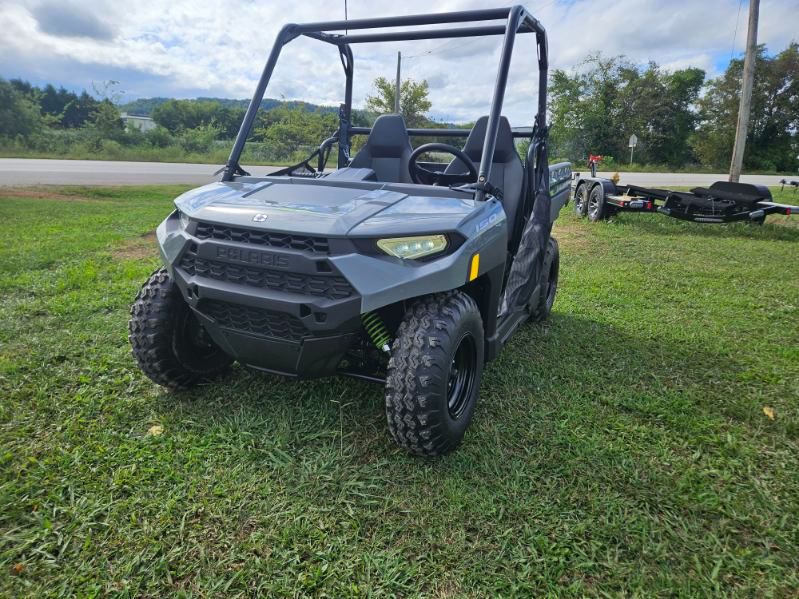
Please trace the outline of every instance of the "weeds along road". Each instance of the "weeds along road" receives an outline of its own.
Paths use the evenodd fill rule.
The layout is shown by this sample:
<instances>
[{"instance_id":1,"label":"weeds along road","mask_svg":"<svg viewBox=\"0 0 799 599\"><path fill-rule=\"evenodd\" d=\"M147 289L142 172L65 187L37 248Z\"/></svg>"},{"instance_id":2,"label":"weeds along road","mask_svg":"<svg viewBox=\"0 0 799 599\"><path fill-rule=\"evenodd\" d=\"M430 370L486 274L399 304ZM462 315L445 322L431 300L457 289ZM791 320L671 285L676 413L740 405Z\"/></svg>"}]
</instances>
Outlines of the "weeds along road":
<instances>
[{"instance_id":1,"label":"weeds along road","mask_svg":"<svg viewBox=\"0 0 799 599\"><path fill-rule=\"evenodd\" d=\"M222 165L175 163L135 162L81 160L22 159L0 159L0 186L53 185L125 185L182 184L201 185L215 180L214 174ZM649 186L704 186L718 180L727 180L727 174L657 173L621 173L621 183ZM772 175L744 175L741 182L774 186L779 184L781 177ZM279 168L273 166L247 167L253 174L260 175L268 174ZM579 165L575 165L575 171L588 172ZM613 173L600 172L599 176L610 177Z\"/></svg>"}]
</instances>

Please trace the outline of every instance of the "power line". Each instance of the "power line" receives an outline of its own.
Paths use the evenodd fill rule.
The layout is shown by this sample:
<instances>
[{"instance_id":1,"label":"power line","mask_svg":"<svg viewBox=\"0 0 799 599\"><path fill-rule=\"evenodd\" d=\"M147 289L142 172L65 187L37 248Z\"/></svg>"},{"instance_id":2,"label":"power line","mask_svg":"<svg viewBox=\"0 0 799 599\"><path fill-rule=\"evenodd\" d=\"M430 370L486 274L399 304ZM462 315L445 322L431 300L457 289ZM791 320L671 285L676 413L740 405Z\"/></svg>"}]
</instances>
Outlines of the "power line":
<instances>
[{"instance_id":1,"label":"power line","mask_svg":"<svg viewBox=\"0 0 799 599\"><path fill-rule=\"evenodd\" d=\"M430 50L425 51L420 53L416 55L405 56L405 60L427 56L436 53L442 49L446 46L451 44L459 40L461 38L453 38L445 42Z\"/></svg>"}]
</instances>

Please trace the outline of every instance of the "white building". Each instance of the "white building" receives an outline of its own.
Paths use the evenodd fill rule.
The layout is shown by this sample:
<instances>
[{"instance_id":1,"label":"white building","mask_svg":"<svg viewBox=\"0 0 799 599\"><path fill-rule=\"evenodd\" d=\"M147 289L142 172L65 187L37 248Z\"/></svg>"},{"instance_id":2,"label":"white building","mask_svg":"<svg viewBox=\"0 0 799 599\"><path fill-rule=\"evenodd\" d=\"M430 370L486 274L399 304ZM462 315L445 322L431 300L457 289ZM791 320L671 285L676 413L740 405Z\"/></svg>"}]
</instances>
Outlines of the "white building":
<instances>
[{"instance_id":1,"label":"white building","mask_svg":"<svg viewBox=\"0 0 799 599\"><path fill-rule=\"evenodd\" d=\"M131 115L123 111L120 116L124 123L126 128L129 129L136 128L143 132L146 132L153 129L157 126L153 119L145 116Z\"/></svg>"}]
</instances>

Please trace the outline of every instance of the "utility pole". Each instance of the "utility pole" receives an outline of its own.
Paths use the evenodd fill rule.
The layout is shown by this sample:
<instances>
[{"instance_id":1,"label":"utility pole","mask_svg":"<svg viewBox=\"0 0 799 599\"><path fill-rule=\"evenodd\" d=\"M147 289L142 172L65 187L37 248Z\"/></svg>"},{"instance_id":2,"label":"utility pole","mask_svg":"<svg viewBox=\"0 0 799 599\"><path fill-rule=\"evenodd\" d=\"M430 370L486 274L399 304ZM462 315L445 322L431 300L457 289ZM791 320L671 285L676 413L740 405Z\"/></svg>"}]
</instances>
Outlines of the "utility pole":
<instances>
[{"instance_id":1,"label":"utility pole","mask_svg":"<svg viewBox=\"0 0 799 599\"><path fill-rule=\"evenodd\" d=\"M750 0L747 42L743 71L742 87L735 139L730 169L729 182L739 182L745 150L746 140L750 118L751 100L756 61L758 20L759 14L759 0Z\"/></svg>"},{"instance_id":2,"label":"utility pole","mask_svg":"<svg viewBox=\"0 0 799 599\"><path fill-rule=\"evenodd\" d=\"M397 67L395 87L395 103L394 112L398 114L400 113L400 83L401 61L401 52L398 51L397 63Z\"/></svg>"}]
</instances>

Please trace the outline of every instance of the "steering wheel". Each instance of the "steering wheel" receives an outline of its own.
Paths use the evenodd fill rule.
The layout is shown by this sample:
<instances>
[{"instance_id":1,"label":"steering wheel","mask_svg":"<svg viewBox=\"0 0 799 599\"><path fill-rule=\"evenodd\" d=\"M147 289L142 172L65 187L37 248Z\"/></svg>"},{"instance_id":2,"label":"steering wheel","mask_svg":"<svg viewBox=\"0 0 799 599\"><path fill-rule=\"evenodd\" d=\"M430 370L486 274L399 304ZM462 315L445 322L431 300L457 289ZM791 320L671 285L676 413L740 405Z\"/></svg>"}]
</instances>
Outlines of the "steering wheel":
<instances>
[{"instance_id":1,"label":"steering wheel","mask_svg":"<svg viewBox=\"0 0 799 599\"><path fill-rule=\"evenodd\" d=\"M477 170L471 159L461 150L451 145L439 143L430 143L417 147L409 157L408 167L410 176L413 182L417 184L434 185L452 185L477 181ZM417 158L427 152L444 152L452 155L466 165L469 173L446 173L442 171L433 171L417 165Z\"/></svg>"}]
</instances>

